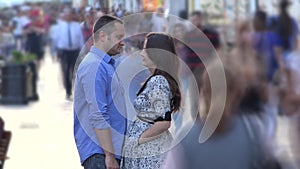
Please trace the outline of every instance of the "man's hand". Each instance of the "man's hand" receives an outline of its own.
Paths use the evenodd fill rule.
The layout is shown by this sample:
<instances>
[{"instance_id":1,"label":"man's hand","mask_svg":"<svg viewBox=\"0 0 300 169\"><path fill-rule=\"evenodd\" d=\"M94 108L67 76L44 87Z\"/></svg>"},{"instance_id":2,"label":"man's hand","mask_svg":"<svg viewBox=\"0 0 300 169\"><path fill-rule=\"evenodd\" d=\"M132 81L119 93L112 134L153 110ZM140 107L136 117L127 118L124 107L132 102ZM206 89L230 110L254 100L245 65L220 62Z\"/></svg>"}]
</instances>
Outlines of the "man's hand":
<instances>
[{"instance_id":1,"label":"man's hand","mask_svg":"<svg viewBox=\"0 0 300 169\"><path fill-rule=\"evenodd\" d=\"M114 156L115 155L106 155L105 158L105 164L107 169L119 169L120 168L117 161Z\"/></svg>"}]
</instances>

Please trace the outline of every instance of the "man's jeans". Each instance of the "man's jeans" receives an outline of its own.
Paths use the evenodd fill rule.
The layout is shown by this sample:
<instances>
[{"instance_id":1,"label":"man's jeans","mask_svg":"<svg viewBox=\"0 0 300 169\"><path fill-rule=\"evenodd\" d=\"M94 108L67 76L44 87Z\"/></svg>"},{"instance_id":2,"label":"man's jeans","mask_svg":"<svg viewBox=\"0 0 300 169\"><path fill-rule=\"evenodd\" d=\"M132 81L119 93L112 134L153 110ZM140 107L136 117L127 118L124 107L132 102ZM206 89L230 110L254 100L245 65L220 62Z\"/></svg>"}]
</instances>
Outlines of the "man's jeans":
<instances>
[{"instance_id":1,"label":"man's jeans","mask_svg":"<svg viewBox=\"0 0 300 169\"><path fill-rule=\"evenodd\" d=\"M84 169L106 169L105 160L105 155L99 154L94 154L84 161L83 165L84 167ZM119 165L120 165L120 160L118 159L116 159Z\"/></svg>"}]
</instances>

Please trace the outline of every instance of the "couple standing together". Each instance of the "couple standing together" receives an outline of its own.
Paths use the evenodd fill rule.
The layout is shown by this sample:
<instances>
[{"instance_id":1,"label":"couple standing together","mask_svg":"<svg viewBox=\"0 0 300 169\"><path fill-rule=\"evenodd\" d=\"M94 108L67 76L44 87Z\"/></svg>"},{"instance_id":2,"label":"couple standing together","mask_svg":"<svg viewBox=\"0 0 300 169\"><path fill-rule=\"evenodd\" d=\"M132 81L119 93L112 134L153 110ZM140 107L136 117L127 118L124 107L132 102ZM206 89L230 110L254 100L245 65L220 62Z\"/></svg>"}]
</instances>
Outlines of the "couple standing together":
<instances>
[{"instance_id":1,"label":"couple standing together","mask_svg":"<svg viewBox=\"0 0 300 169\"><path fill-rule=\"evenodd\" d=\"M93 27L94 43L89 52L80 64L76 75L74 101L74 135L81 162L85 169L119 169L117 168L132 169L161 168L172 140L171 135L168 130L171 124L171 114L175 112L179 109L181 98L178 76L179 60L176 54L173 40L170 36L160 33L150 33L146 35L142 52L142 64L148 68L151 74L150 76L137 92L137 96L133 104L137 114L137 119L127 125L126 114L131 112L126 112L125 100L123 87L116 73L115 61L111 56L119 54L121 49L124 44L123 40L124 36L124 23L118 18L107 15L104 15L97 20Z\"/></svg>"}]
</instances>

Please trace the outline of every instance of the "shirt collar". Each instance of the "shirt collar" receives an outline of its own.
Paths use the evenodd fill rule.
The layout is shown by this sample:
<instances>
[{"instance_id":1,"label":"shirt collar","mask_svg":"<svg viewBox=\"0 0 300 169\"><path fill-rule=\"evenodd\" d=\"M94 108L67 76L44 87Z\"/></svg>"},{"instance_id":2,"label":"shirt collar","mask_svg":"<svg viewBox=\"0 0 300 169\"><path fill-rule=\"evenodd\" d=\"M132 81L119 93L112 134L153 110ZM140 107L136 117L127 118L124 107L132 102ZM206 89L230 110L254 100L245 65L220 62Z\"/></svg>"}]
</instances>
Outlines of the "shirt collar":
<instances>
[{"instance_id":1,"label":"shirt collar","mask_svg":"<svg viewBox=\"0 0 300 169\"><path fill-rule=\"evenodd\" d=\"M98 48L94 46L92 46L90 50L90 52L94 53L95 54L99 57L101 58L99 59L103 59L103 61L109 64L115 65L113 64L115 64L115 60L109 55Z\"/></svg>"}]
</instances>

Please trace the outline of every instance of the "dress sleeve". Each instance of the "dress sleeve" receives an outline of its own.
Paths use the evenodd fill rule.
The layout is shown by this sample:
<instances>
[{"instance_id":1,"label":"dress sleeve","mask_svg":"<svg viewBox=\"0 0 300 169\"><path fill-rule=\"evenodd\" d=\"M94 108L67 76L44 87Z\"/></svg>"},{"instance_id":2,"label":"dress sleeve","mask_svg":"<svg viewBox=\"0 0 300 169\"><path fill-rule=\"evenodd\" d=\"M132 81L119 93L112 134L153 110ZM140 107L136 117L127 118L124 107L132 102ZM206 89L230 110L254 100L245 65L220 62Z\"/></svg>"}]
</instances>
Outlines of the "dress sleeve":
<instances>
[{"instance_id":1,"label":"dress sleeve","mask_svg":"<svg viewBox=\"0 0 300 169\"><path fill-rule=\"evenodd\" d=\"M147 85L150 103L151 103L150 111L154 113L157 117L157 118L161 117L161 118L165 119L166 113L170 111L171 109L170 103L171 93L168 81L167 82L166 78L160 75L156 75L158 76L154 76L149 80Z\"/></svg>"}]
</instances>

